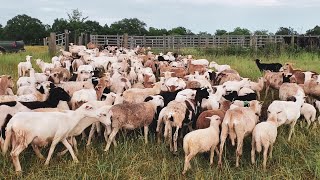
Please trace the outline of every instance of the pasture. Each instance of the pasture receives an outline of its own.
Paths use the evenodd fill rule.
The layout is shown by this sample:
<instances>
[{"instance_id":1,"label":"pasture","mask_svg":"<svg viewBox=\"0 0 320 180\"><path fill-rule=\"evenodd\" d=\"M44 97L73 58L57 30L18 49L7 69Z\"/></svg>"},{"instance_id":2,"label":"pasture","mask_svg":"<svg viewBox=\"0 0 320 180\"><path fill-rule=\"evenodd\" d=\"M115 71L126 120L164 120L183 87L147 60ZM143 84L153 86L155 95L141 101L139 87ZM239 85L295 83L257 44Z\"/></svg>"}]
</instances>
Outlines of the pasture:
<instances>
[{"instance_id":1,"label":"pasture","mask_svg":"<svg viewBox=\"0 0 320 180\"><path fill-rule=\"evenodd\" d=\"M268 159L267 168L265 173L262 168L262 154L257 155L257 161L256 165L251 165L250 159L251 143L251 136L245 139L243 153L241 159L239 168L235 168L235 149L228 140L227 146L223 159L223 168L220 170L217 166L217 155L215 155L213 168L209 166L209 154L199 154L191 161L192 169L184 176L180 175L183 169L184 158L184 154L180 144L178 151L178 155L173 155L169 150L164 143L156 144L154 133L150 133L149 139L151 139L150 143L145 145L143 139L143 134L139 131L130 132L126 135L120 132L117 137L118 145L115 149L112 145L110 152L106 153L103 150L106 144L102 137L94 140L92 146L87 148L84 141L80 141L79 152L78 156L80 162L77 164L73 163L70 154L58 158L55 154L63 149L60 145L56 150L49 166L44 166L44 161L37 158L30 147L25 152L21 153L20 160L24 170L21 175L16 175L9 155L4 156L0 156L0 179L100 179L195 179L320 179L320 124L314 129L306 129L306 122L298 120L291 142L287 141L288 132L289 130L288 126L281 126L278 130L278 136L274 147L273 158ZM185 54L191 54L198 58L205 58L209 60L213 60L220 64L228 64L239 72L241 76L250 78L256 80L261 74L255 64L252 56L214 56L195 49L181 50ZM46 47L27 47L25 52L17 54L8 54L0 56L0 74L10 74L17 81L17 65L20 61L24 61L26 55L32 55L34 59L40 58L46 61L52 60L48 55ZM284 54L276 58L272 58L268 59L261 57L262 62L277 62L284 63L288 61L294 63L294 67L306 70L310 70L320 72L320 58L318 54L306 53L301 53L294 56ZM272 100L268 97L264 101L264 105L263 114L265 114L266 108ZM48 148L44 148L44 154L47 154Z\"/></svg>"}]
</instances>

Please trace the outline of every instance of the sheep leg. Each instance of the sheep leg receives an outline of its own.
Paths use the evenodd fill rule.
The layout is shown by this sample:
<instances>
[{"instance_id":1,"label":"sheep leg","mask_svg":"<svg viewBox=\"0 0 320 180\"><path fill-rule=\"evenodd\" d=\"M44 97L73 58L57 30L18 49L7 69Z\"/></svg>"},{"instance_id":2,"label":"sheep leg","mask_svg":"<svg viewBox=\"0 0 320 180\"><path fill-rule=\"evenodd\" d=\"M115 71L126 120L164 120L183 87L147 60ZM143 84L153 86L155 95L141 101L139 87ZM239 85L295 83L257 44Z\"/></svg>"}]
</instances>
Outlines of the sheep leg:
<instances>
[{"instance_id":1,"label":"sheep leg","mask_svg":"<svg viewBox=\"0 0 320 180\"><path fill-rule=\"evenodd\" d=\"M216 148L216 146L212 146L211 148L210 157L210 165L212 166L213 165L214 153L214 152Z\"/></svg>"},{"instance_id":2,"label":"sheep leg","mask_svg":"<svg viewBox=\"0 0 320 180\"><path fill-rule=\"evenodd\" d=\"M145 144L148 144L148 125L147 125L145 126L144 127L144 132L145 140Z\"/></svg>"},{"instance_id":3,"label":"sheep leg","mask_svg":"<svg viewBox=\"0 0 320 180\"><path fill-rule=\"evenodd\" d=\"M87 136L83 130L81 140L85 140L85 139Z\"/></svg>"},{"instance_id":4,"label":"sheep leg","mask_svg":"<svg viewBox=\"0 0 320 180\"><path fill-rule=\"evenodd\" d=\"M95 125L96 123L96 130L98 131L96 131L98 134L98 136L101 136L101 126L100 122L96 122Z\"/></svg>"},{"instance_id":5,"label":"sheep leg","mask_svg":"<svg viewBox=\"0 0 320 180\"><path fill-rule=\"evenodd\" d=\"M272 158L273 144L271 142L269 152L269 157Z\"/></svg>"},{"instance_id":6,"label":"sheep leg","mask_svg":"<svg viewBox=\"0 0 320 180\"><path fill-rule=\"evenodd\" d=\"M78 163L79 162L76 156L75 155L73 150L71 146L65 138L62 140L62 142L66 148L67 148L70 153L72 157L74 162Z\"/></svg>"},{"instance_id":7,"label":"sheep leg","mask_svg":"<svg viewBox=\"0 0 320 180\"><path fill-rule=\"evenodd\" d=\"M254 148L256 148L255 139L256 138L252 137L252 142L251 157L251 163L254 164L255 164L255 153L256 149Z\"/></svg>"},{"instance_id":8,"label":"sheep leg","mask_svg":"<svg viewBox=\"0 0 320 180\"><path fill-rule=\"evenodd\" d=\"M305 118L307 122L307 129L310 127L311 123L311 122L310 118Z\"/></svg>"},{"instance_id":9,"label":"sheep leg","mask_svg":"<svg viewBox=\"0 0 320 180\"><path fill-rule=\"evenodd\" d=\"M44 157L41 153L37 145L31 144L32 148L34 151L36 155L39 159L44 159Z\"/></svg>"},{"instance_id":10,"label":"sheep leg","mask_svg":"<svg viewBox=\"0 0 320 180\"><path fill-rule=\"evenodd\" d=\"M66 149L62 151L58 153L57 152L57 156L62 156L68 152L68 149Z\"/></svg>"},{"instance_id":11,"label":"sheep leg","mask_svg":"<svg viewBox=\"0 0 320 180\"><path fill-rule=\"evenodd\" d=\"M270 87L267 83L266 87L264 100L265 98L266 100L266 98L268 94L269 88Z\"/></svg>"},{"instance_id":12,"label":"sheep leg","mask_svg":"<svg viewBox=\"0 0 320 180\"><path fill-rule=\"evenodd\" d=\"M176 127L176 130L174 134L174 154L178 153L177 152L177 144L179 129L179 127Z\"/></svg>"},{"instance_id":13,"label":"sheep leg","mask_svg":"<svg viewBox=\"0 0 320 180\"><path fill-rule=\"evenodd\" d=\"M237 144L236 157L236 167L239 167L239 163L240 157L242 154L242 149L244 136L241 132L238 136L237 140Z\"/></svg>"},{"instance_id":14,"label":"sheep leg","mask_svg":"<svg viewBox=\"0 0 320 180\"><path fill-rule=\"evenodd\" d=\"M260 92L259 91L255 92L257 93L257 97L259 101L260 99Z\"/></svg>"},{"instance_id":15,"label":"sheep leg","mask_svg":"<svg viewBox=\"0 0 320 180\"><path fill-rule=\"evenodd\" d=\"M55 148L59 141L59 139L56 139L52 141L48 155L48 156L45 162L45 165L49 165L49 163Z\"/></svg>"},{"instance_id":16,"label":"sheep leg","mask_svg":"<svg viewBox=\"0 0 320 180\"><path fill-rule=\"evenodd\" d=\"M163 129L163 125L162 122L159 126L159 129L157 129L157 143L160 144L161 140L161 133Z\"/></svg>"},{"instance_id":17,"label":"sheep leg","mask_svg":"<svg viewBox=\"0 0 320 180\"><path fill-rule=\"evenodd\" d=\"M272 89L271 90L271 96L273 100L274 98L274 91L276 90Z\"/></svg>"},{"instance_id":18,"label":"sheep leg","mask_svg":"<svg viewBox=\"0 0 320 180\"><path fill-rule=\"evenodd\" d=\"M290 130L288 140L290 143L291 137L294 131L294 127L297 121L298 120L294 120L290 125Z\"/></svg>"},{"instance_id":19,"label":"sheep leg","mask_svg":"<svg viewBox=\"0 0 320 180\"><path fill-rule=\"evenodd\" d=\"M184 169L182 174L184 175L185 174L187 170L191 168L191 164L190 163L191 159L196 155L191 153L190 154L185 156L185 160Z\"/></svg>"},{"instance_id":20,"label":"sheep leg","mask_svg":"<svg viewBox=\"0 0 320 180\"><path fill-rule=\"evenodd\" d=\"M119 130L118 128L113 128L113 129L108 139L106 147L104 151L108 152L109 149L111 145L111 143L114 139Z\"/></svg>"},{"instance_id":21,"label":"sheep leg","mask_svg":"<svg viewBox=\"0 0 320 180\"><path fill-rule=\"evenodd\" d=\"M228 133L228 129L227 125L223 123L222 126L222 128L220 138L221 139L220 146L219 159L218 164L221 169L222 165L222 155L224 146Z\"/></svg>"},{"instance_id":22,"label":"sheep leg","mask_svg":"<svg viewBox=\"0 0 320 180\"><path fill-rule=\"evenodd\" d=\"M73 146L76 154L78 154L77 142L75 137L72 137Z\"/></svg>"},{"instance_id":23,"label":"sheep leg","mask_svg":"<svg viewBox=\"0 0 320 180\"><path fill-rule=\"evenodd\" d=\"M16 172L21 172L22 168L21 170L21 165L19 159L19 155L26 147L22 144L18 144L20 145L16 146L16 148L12 150L12 152L10 154L12 158L12 159Z\"/></svg>"},{"instance_id":24,"label":"sheep leg","mask_svg":"<svg viewBox=\"0 0 320 180\"><path fill-rule=\"evenodd\" d=\"M93 134L94 136L95 128L96 124L94 122L91 127L88 139L86 146L90 146L92 140Z\"/></svg>"},{"instance_id":25,"label":"sheep leg","mask_svg":"<svg viewBox=\"0 0 320 180\"><path fill-rule=\"evenodd\" d=\"M264 172L266 170L267 156L269 145L269 143L267 143L267 145L266 143L264 147L263 158L263 166Z\"/></svg>"},{"instance_id":26,"label":"sheep leg","mask_svg":"<svg viewBox=\"0 0 320 180\"><path fill-rule=\"evenodd\" d=\"M173 152L173 144L172 131L172 127L170 123L168 122L169 123L168 128L168 132L169 130L168 135L168 140L170 147L170 151Z\"/></svg>"}]
</instances>

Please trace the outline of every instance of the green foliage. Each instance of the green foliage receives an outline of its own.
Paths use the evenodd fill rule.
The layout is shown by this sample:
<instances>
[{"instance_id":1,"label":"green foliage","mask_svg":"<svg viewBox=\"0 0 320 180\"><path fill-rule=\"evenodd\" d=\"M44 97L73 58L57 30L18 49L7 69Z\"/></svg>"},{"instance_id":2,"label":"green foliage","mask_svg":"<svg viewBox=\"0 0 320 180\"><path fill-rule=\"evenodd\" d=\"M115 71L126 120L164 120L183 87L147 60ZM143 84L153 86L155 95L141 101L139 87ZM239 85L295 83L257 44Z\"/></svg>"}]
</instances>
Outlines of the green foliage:
<instances>
[{"instance_id":1,"label":"green foliage","mask_svg":"<svg viewBox=\"0 0 320 180\"><path fill-rule=\"evenodd\" d=\"M148 34L150 36L161 36L165 34L168 34L168 31L165 29L160 29L152 27L149 27Z\"/></svg>"},{"instance_id":2,"label":"green foliage","mask_svg":"<svg viewBox=\"0 0 320 180\"><path fill-rule=\"evenodd\" d=\"M185 28L185 27L180 26L178 27L173 28L167 32L169 33L167 34L172 35L191 35L195 34L191 32L191 30Z\"/></svg>"},{"instance_id":3,"label":"green foliage","mask_svg":"<svg viewBox=\"0 0 320 180\"><path fill-rule=\"evenodd\" d=\"M268 35L268 33L269 35L268 30L256 30L256 32L255 30L253 34L256 35Z\"/></svg>"},{"instance_id":4,"label":"green foliage","mask_svg":"<svg viewBox=\"0 0 320 180\"><path fill-rule=\"evenodd\" d=\"M146 23L136 18L129 18L131 19L126 18L119 21L115 22L110 25L110 32L113 34L122 34L127 33L130 35L143 35L147 33L146 27Z\"/></svg>"},{"instance_id":5,"label":"green foliage","mask_svg":"<svg viewBox=\"0 0 320 180\"><path fill-rule=\"evenodd\" d=\"M73 9L72 11L73 12L69 14L68 12L67 14L69 19L68 20L70 23L75 22L79 22L83 23L87 18L88 20L88 16L84 17L83 18L82 12L77 9Z\"/></svg>"},{"instance_id":6,"label":"green foliage","mask_svg":"<svg viewBox=\"0 0 320 180\"><path fill-rule=\"evenodd\" d=\"M320 28L318 25L313 28L314 29L307 30L306 34L309 35L320 35Z\"/></svg>"},{"instance_id":7,"label":"green foliage","mask_svg":"<svg viewBox=\"0 0 320 180\"><path fill-rule=\"evenodd\" d=\"M42 39L42 38L47 36L48 34L46 31L46 27L39 19L33 18L27 15L23 14L24 15L18 15L7 21L7 24L4 29L5 38L7 39L14 40L24 40L27 44L32 42L36 40Z\"/></svg>"},{"instance_id":8,"label":"green foliage","mask_svg":"<svg viewBox=\"0 0 320 180\"><path fill-rule=\"evenodd\" d=\"M4 39L4 35L3 31L4 31L3 27L0 23L0 40L3 40Z\"/></svg>"},{"instance_id":9,"label":"green foliage","mask_svg":"<svg viewBox=\"0 0 320 180\"><path fill-rule=\"evenodd\" d=\"M289 27L280 27L275 34L278 35L297 35L298 34L297 31L296 32L293 28Z\"/></svg>"},{"instance_id":10,"label":"green foliage","mask_svg":"<svg viewBox=\"0 0 320 180\"><path fill-rule=\"evenodd\" d=\"M209 33L205 31L206 32L201 32L201 31L196 35L207 36L211 36L213 35Z\"/></svg>"},{"instance_id":11,"label":"green foliage","mask_svg":"<svg viewBox=\"0 0 320 180\"><path fill-rule=\"evenodd\" d=\"M247 28L236 27L233 31L228 33L230 35L251 35L251 34L250 30L246 29Z\"/></svg>"},{"instance_id":12,"label":"green foliage","mask_svg":"<svg viewBox=\"0 0 320 180\"><path fill-rule=\"evenodd\" d=\"M98 23L100 22L94 21L89 20L84 23L85 29L85 31L84 32L92 34L103 34L104 32L104 27L103 27Z\"/></svg>"},{"instance_id":13,"label":"green foliage","mask_svg":"<svg viewBox=\"0 0 320 180\"><path fill-rule=\"evenodd\" d=\"M225 30L217 29L215 33L216 36L226 35L227 33L227 31Z\"/></svg>"},{"instance_id":14,"label":"green foliage","mask_svg":"<svg viewBox=\"0 0 320 180\"><path fill-rule=\"evenodd\" d=\"M69 22L66 20L62 18L58 19L59 18L55 19L53 24L51 28L51 31L54 32L59 33L63 33L65 29L66 30L69 29Z\"/></svg>"}]
</instances>

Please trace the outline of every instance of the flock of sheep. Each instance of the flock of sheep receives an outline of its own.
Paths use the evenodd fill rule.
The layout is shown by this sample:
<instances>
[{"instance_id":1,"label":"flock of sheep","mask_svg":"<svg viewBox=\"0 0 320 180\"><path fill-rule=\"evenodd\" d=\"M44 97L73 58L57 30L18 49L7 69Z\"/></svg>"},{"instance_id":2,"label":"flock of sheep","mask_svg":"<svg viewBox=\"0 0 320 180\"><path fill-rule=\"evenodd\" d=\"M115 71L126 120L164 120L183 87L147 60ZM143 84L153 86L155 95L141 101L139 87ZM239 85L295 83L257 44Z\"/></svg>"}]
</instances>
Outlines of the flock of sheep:
<instances>
[{"instance_id":1,"label":"flock of sheep","mask_svg":"<svg viewBox=\"0 0 320 180\"><path fill-rule=\"evenodd\" d=\"M279 63L265 64L256 59L257 68L264 74L256 82L240 76L238 72L227 65L220 65L215 62L204 59L194 59L191 55L183 56L170 52L164 54L154 55L149 49L138 47L134 49L128 49L109 46L102 50L96 48L88 49L84 46L79 46L71 44L68 51L61 50L61 55L53 57L51 64L39 59L34 60L36 64L42 71L37 74L31 65L32 57L27 55L25 62L18 63L18 71L17 92L15 96L12 90L14 83L10 75L2 75L0 81L0 118L1 134L0 143L2 151L5 155L11 145L11 156L16 172L22 171L18 156L30 143L37 157L44 158L39 148L50 144L50 148L45 164L48 165L57 144L61 141L67 149L57 154L62 155L69 151L74 161L78 162L76 155L78 151L76 137L80 135L85 139L87 135L85 129L91 126L87 142L88 147L95 133L103 134L106 142L105 152L109 150L112 143L116 147L116 135L121 130L130 130L143 128L146 143L148 143L148 132L156 133L158 143L166 142L174 154L178 152L178 140L183 139L183 149L185 153L184 174L191 168L190 161L197 153L210 151L210 165L212 165L215 151L219 156L218 166L222 166L222 156L225 142L228 136L233 146L237 143L236 156L236 166L238 167L242 152L243 142L245 137L252 135L252 142L251 161L255 164L255 152L261 152L263 146L263 168L266 169L268 151L271 158L273 146L276 140L278 127L284 124L290 125L288 141L290 141L297 120L302 114L308 123L308 128L316 119L316 108L320 109L320 101L316 101L320 94L320 76L314 72L295 69L288 63L283 66ZM267 119L261 118L262 104L260 94L265 86L266 96L270 88L273 96L273 90L279 90L279 100L274 100L266 110L268 114Z\"/></svg>"}]
</instances>

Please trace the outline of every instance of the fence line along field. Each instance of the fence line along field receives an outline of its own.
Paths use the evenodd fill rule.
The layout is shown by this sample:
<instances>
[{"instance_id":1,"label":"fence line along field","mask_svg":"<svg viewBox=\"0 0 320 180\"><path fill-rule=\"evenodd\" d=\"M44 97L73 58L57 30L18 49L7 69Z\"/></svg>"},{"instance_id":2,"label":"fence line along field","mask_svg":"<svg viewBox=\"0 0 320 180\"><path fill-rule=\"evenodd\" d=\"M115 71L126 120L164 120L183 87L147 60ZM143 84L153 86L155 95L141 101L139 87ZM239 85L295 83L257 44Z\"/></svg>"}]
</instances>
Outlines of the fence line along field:
<instances>
[{"instance_id":1,"label":"fence line along field","mask_svg":"<svg viewBox=\"0 0 320 180\"><path fill-rule=\"evenodd\" d=\"M215 154L212 167L210 167L210 151L206 153L198 153L190 162L192 167L182 176L185 162L185 154L182 143L183 139L179 137L178 142L177 153L172 153L162 137L161 143L157 143L157 136L154 131L156 125L151 124L149 128L148 144L145 144L143 125L137 126L134 131L119 131L115 138L117 146L112 144L108 152L103 151L107 144L103 136L103 132L99 135L95 134L91 145L87 146L87 137L82 139L80 135L76 137L78 144L78 153L75 154L80 163L75 163L68 152L61 157L56 154L66 149L62 142L58 144L54 151L49 165L45 166L45 160L38 158L31 145L19 155L22 172L17 174L10 155L12 146L5 155L0 157L0 179L123 179L183 179L187 178L208 179L320 179L320 135L320 125L317 119L308 129L305 118L301 116L297 121L294 132L290 141L288 139L290 128L287 124L279 126L276 140L273 149L273 156L268 158L266 172L262 168L263 153L256 154L256 165L251 165L251 134L244 138L243 147L243 153L240 159L240 165L236 168L236 146L231 146L231 141L227 138L222 155L222 169L218 167L219 154ZM243 77L254 81L263 76L256 64L254 56L248 53L233 55L215 53L215 50L189 48L191 49L179 49L180 53L184 55L192 55L194 59L206 59L210 62L214 61L221 65L229 65ZM15 85L13 91L15 95L18 89L16 83L19 78L17 66L20 62L25 61L27 54L32 56L32 66L36 72L42 72L35 60L40 59L51 64L52 58L48 52L48 48L40 46L26 47L26 52L0 55L0 75L12 75ZM280 63L284 65L288 62L292 63L294 68L306 71L320 72L320 55L313 52L300 52L298 53L282 53L275 56L268 54L261 56L261 63ZM141 92L138 90L129 88L125 82L134 82L138 88L140 80L142 86L150 86L150 89L156 89L152 81L154 74L158 77L158 73L153 73L148 67L141 80L138 75L136 79L130 79L130 67L124 71L121 63L113 62L105 66L106 70L117 69L122 72L128 72L128 75L112 84L112 80L101 77L105 82L117 87L110 88L116 93L108 93L107 98L113 96L117 99L116 91L122 91L124 100L128 100L127 94ZM270 93L265 99L264 89L261 94L262 106L260 120L267 121L267 110L270 104L279 99L278 91L276 89L272 100ZM163 83L167 85L167 90L181 88L181 79L171 79L176 83L173 88L166 79ZM76 79L91 80L92 72L89 72L90 77L86 78L86 71L74 71L79 73ZM51 143L40 150L46 159ZM163 62L174 56L168 55L155 58ZM212 95L216 89L204 85L206 91ZM116 110L111 108L112 112L111 122L116 120ZM89 60L83 55L84 63L87 59L90 65L92 61L100 61L95 57ZM119 59L125 60L126 56L118 54ZM85 50L89 53L98 53L93 50ZM130 124L119 128L124 128L134 126ZM129 60L133 65L136 57ZM196 90L199 94L203 92L201 88ZM290 103L297 103L300 96L296 95L296 102ZM68 57L64 60L71 59L75 62L75 58ZM99 112L100 119L104 115L109 116ZM90 127L86 129L86 134L90 132ZM50 71L53 82L55 77ZM155 55L161 52L153 50ZM190 97L188 93L181 97ZM80 106L77 100L74 106ZM96 87L101 87L101 80ZM177 62L176 67L184 60ZM118 52L114 48L109 51ZM95 88L99 96L99 88ZM175 120L173 116L167 119ZM320 116L317 111L316 119ZM16 133L14 137L18 137L19 133ZM132 97L134 102L139 101ZM61 53L68 55L67 51ZM198 114L196 109L193 114ZM134 51L128 51L129 55ZM190 70L190 64L186 63ZM203 82L199 80L201 87ZM216 147L220 150L220 144ZM172 135L176 132L174 128ZM140 52L141 49L134 49ZM142 61L147 64L147 60ZM313 128L313 124L318 125ZM127 92L123 93L124 88ZM179 70L174 72L178 74ZM74 63L71 68L75 67ZM157 67L162 68L159 64ZM49 128L44 126L41 128Z\"/></svg>"}]
</instances>

